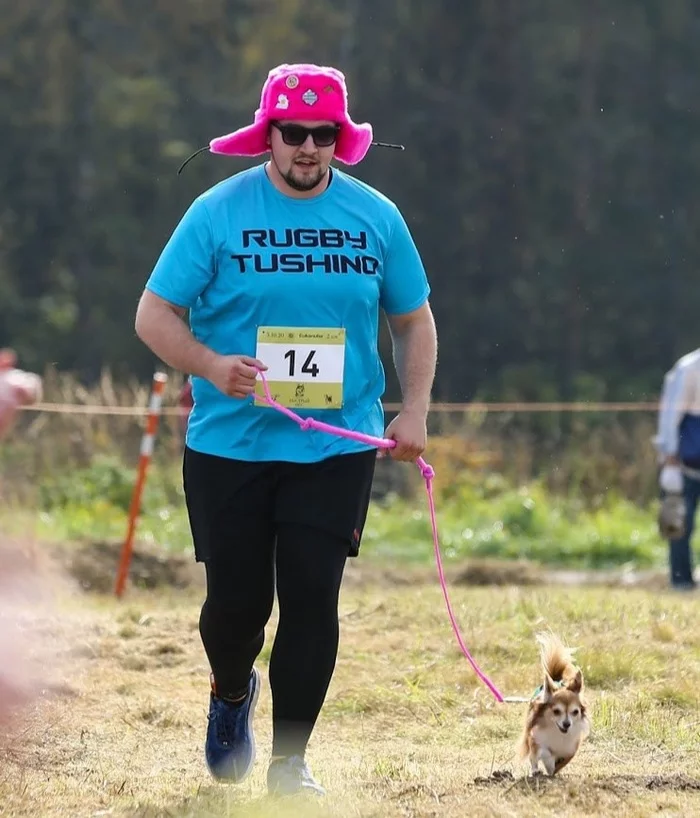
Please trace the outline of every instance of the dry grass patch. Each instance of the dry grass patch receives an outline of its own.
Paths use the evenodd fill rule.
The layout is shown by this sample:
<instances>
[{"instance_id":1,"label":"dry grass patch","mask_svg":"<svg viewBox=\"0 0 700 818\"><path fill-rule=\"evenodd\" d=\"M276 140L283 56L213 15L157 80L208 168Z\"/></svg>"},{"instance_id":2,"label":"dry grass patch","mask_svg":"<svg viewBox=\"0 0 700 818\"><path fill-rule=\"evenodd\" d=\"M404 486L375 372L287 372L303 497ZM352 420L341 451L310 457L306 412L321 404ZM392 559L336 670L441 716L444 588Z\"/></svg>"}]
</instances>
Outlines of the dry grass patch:
<instances>
[{"instance_id":1,"label":"dry grass patch","mask_svg":"<svg viewBox=\"0 0 700 818\"><path fill-rule=\"evenodd\" d=\"M482 666L506 694L528 696L539 683L534 633L549 626L579 648L578 658L587 678L594 730L580 754L556 780L529 781L514 756L525 705L497 705L477 680L455 645L437 583L345 587L341 603L341 648L336 675L309 751L309 762L331 795L322 803L272 800L265 796L264 775L269 754L271 702L265 683L255 721L260 757L252 777L237 788L214 785L204 768L202 748L208 695L208 669L197 631L199 600L196 590L131 591L124 603L96 594L64 595L52 626L63 634L52 654L51 674L72 692L42 699L17 731L4 739L0 769L0 814L3 818L109 816L160 818L335 816L339 818L498 816L637 816L700 814L700 759L697 688L700 681L700 646L695 626L697 600L689 596L606 589L542 587L452 588L453 602L467 642ZM260 662L263 671L269 657L269 640Z\"/></svg>"}]
</instances>

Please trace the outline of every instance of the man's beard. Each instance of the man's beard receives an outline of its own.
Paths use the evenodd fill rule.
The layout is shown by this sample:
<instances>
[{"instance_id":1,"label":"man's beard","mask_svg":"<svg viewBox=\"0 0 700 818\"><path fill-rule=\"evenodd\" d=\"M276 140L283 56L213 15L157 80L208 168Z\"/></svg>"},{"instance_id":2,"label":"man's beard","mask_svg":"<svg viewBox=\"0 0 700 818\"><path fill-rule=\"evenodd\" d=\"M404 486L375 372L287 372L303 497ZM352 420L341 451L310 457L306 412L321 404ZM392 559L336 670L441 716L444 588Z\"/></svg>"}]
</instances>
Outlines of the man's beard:
<instances>
[{"instance_id":1,"label":"man's beard","mask_svg":"<svg viewBox=\"0 0 700 818\"><path fill-rule=\"evenodd\" d=\"M281 176L292 189L302 192L306 192L312 190L320 184L327 172L327 170L324 171L320 165L316 165L316 172L300 177L294 175L295 166L293 163L289 170L285 173L280 172Z\"/></svg>"}]
</instances>

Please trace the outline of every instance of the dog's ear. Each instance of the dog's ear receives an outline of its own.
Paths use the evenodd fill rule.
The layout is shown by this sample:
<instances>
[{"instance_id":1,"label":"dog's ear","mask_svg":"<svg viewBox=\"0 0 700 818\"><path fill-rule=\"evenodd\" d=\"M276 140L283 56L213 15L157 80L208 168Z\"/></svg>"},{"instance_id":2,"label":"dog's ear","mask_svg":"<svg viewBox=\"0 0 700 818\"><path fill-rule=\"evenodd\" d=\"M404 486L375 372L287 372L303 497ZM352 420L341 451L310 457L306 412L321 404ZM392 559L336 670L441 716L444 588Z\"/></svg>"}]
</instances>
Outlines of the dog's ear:
<instances>
[{"instance_id":1,"label":"dog's ear","mask_svg":"<svg viewBox=\"0 0 700 818\"><path fill-rule=\"evenodd\" d=\"M542 702L545 704L549 703L552 700L555 689L554 683L549 675L550 674L545 673L544 682L542 689Z\"/></svg>"},{"instance_id":2,"label":"dog's ear","mask_svg":"<svg viewBox=\"0 0 700 818\"><path fill-rule=\"evenodd\" d=\"M580 693L582 689L583 685L583 677L580 668L576 673L574 677L569 681L567 685L567 689L576 694Z\"/></svg>"}]
</instances>

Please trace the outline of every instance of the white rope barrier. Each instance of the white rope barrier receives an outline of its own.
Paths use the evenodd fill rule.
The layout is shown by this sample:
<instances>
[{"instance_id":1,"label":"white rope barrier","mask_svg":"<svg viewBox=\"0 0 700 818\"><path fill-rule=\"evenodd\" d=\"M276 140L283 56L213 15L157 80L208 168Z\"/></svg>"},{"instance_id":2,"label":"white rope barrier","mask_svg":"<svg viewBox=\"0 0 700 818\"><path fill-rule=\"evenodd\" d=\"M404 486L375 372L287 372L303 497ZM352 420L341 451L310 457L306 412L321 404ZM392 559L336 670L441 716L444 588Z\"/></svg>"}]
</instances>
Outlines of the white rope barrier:
<instances>
[{"instance_id":1,"label":"white rope barrier","mask_svg":"<svg viewBox=\"0 0 700 818\"><path fill-rule=\"evenodd\" d=\"M560 412L656 412L658 408L658 401L648 402L468 402L460 403L438 402L431 405L430 412L435 413L461 412L466 413L535 413ZM79 404L64 404L43 402L27 407L23 407L23 411L42 413L142 417L147 415L149 411L148 406L139 407ZM179 407L162 408L162 415L181 416L184 411ZM385 403L384 407L386 411L398 411L402 405L398 403Z\"/></svg>"}]
</instances>

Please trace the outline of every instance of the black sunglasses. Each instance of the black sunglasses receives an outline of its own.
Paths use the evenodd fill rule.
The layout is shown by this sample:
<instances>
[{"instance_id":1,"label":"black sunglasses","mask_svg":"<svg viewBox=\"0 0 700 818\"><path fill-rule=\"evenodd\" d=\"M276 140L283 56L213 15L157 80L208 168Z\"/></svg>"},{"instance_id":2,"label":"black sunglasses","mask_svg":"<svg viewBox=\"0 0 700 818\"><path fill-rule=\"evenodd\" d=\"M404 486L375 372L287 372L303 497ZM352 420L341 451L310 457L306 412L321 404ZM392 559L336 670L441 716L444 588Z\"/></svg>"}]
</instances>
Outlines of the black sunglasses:
<instances>
[{"instance_id":1,"label":"black sunglasses","mask_svg":"<svg viewBox=\"0 0 700 818\"><path fill-rule=\"evenodd\" d=\"M317 147L328 147L335 143L340 126L321 126L312 130L298 125L287 125L283 126L275 122L270 123L281 131L283 140L287 145L298 146L304 143L310 133ZM178 170L178 176L190 161L201 153L211 152L211 145L205 145L187 157ZM373 141L370 145L400 150L405 150L403 145L399 144Z\"/></svg>"},{"instance_id":2,"label":"black sunglasses","mask_svg":"<svg viewBox=\"0 0 700 818\"><path fill-rule=\"evenodd\" d=\"M314 143L317 147L329 147L335 143L340 129L340 125L326 125L313 128L309 128L296 124L287 124L283 125L273 121L271 124L280 131L284 143L289 146L300 146L304 144L308 136L311 135Z\"/></svg>"}]
</instances>

